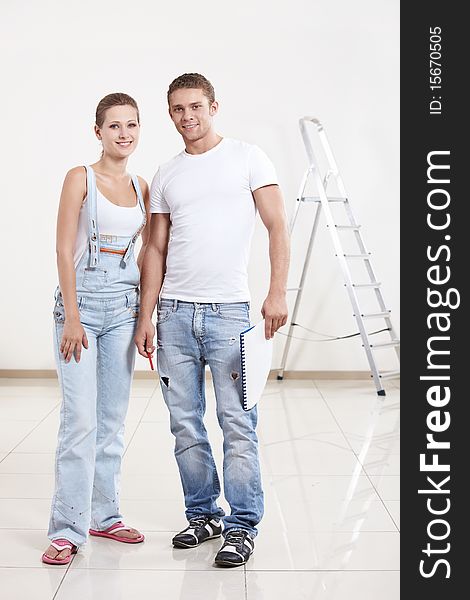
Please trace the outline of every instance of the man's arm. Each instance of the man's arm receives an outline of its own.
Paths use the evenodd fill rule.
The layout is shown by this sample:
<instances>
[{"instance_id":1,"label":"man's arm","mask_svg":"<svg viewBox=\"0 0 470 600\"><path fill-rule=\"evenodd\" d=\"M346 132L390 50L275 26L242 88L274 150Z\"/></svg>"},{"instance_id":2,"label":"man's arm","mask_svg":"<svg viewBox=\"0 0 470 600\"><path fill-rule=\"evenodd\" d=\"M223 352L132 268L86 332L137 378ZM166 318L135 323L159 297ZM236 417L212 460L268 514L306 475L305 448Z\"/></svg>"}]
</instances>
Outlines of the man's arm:
<instances>
[{"instance_id":1,"label":"man's arm","mask_svg":"<svg viewBox=\"0 0 470 600\"><path fill-rule=\"evenodd\" d=\"M265 320L265 335L266 339L272 338L277 330L287 322L288 313L286 299L286 290L289 261L290 245L283 200L279 186L275 185L269 185L258 189L252 193L261 218L269 233L269 253L271 269L270 286L268 294L263 304L261 312Z\"/></svg>"},{"instance_id":2,"label":"man's arm","mask_svg":"<svg viewBox=\"0 0 470 600\"><path fill-rule=\"evenodd\" d=\"M140 354L145 357L154 352L155 348L153 344L155 329L151 320L161 289L166 268L166 260L170 227L170 213L156 213L151 215L149 235L146 246L141 272L140 303L139 318L136 333L134 340Z\"/></svg>"},{"instance_id":3,"label":"man's arm","mask_svg":"<svg viewBox=\"0 0 470 600\"><path fill-rule=\"evenodd\" d=\"M137 260L137 264L140 271L142 268L143 258L145 254L146 247L149 239L150 223L151 218L150 207L150 203L149 188L147 183L142 177L138 176L144 202L145 209L146 215L146 224L141 234L142 243L141 248L139 252Z\"/></svg>"}]
</instances>

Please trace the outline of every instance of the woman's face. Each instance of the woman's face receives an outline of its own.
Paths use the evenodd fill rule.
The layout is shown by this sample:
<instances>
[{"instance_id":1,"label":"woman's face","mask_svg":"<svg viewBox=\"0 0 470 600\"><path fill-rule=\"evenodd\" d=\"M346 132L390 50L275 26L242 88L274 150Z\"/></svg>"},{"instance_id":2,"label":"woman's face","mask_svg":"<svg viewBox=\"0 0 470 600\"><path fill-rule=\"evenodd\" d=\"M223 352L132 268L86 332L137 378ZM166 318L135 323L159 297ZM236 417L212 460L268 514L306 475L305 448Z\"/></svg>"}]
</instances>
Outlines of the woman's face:
<instances>
[{"instance_id":1,"label":"woman's face","mask_svg":"<svg viewBox=\"0 0 470 600\"><path fill-rule=\"evenodd\" d=\"M130 155L134 150L138 143L140 132L140 127L137 118L137 112L135 108L129 105L115 106L106 110L105 115L105 119L102 127L95 126L95 132L97 137L102 143L104 154L116 158L124 158Z\"/></svg>"}]
</instances>

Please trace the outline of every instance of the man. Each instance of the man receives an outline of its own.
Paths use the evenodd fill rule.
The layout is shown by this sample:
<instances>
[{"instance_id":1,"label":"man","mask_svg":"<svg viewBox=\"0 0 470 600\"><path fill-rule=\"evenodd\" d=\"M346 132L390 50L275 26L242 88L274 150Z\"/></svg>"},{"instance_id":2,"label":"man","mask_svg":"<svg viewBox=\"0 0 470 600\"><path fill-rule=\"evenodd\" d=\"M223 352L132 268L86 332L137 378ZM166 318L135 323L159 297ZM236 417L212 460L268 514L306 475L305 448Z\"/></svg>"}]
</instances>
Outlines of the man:
<instances>
[{"instance_id":1,"label":"man","mask_svg":"<svg viewBox=\"0 0 470 600\"><path fill-rule=\"evenodd\" d=\"M287 321L287 307L285 297L289 255L289 245L283 202L273 166L264 153L255 146L217 135L213 121L219 107L211 84L202 74L183 74L171 83L168 92L169 114L185 145L185 150L159 168L152 182L150 236L142 268L140 317L135 339L140 355L154 352L152 314L160 294L157 323L157 361L163 395L169 409L171 430L175 437L175 454L182 482L189 525L172 539L174 547L190 548L224 533L224 542L215 558L216 565L238 566L246 563L253 550L256 527L264 514L256 432L257 410L243 411L240 365L239 333L249 327L249 294L247 283L249 248L257 210L268 231L271 268L270 288L262 308L267 340ZM216 396L217 414L224 438L224 494L232 513L226 517L217 503L221 488L203 419L205 410L205 364L210 366Z\"/></svg>"}]
</instances>

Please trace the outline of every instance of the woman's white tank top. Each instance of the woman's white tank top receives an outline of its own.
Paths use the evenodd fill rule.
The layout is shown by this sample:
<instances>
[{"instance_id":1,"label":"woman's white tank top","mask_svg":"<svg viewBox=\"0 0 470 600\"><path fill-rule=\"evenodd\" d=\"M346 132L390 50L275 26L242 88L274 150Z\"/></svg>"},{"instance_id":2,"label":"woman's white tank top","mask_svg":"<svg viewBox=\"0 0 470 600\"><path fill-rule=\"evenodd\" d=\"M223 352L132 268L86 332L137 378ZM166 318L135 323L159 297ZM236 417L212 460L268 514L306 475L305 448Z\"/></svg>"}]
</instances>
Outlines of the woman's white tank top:
<instances>
[{"instance_id":1,"label":"woman's white tank top","mask_svg":"<svg viewBox=\"0 0 470 600\"><path fill-rule=\"evenodd\" d=\"M143 214L136 196L136 205L133 207L124 207L116 205L110 201L97 189L97 212L98 228L100 235L105 235L129 237L133 235L138 230L142 223L143 219ZM76 240L74 254L74 264L76 268L83 254L87 247L88 239L87 212L86 200L82 205L79 216Z\"/></svg>"}]
</instances>

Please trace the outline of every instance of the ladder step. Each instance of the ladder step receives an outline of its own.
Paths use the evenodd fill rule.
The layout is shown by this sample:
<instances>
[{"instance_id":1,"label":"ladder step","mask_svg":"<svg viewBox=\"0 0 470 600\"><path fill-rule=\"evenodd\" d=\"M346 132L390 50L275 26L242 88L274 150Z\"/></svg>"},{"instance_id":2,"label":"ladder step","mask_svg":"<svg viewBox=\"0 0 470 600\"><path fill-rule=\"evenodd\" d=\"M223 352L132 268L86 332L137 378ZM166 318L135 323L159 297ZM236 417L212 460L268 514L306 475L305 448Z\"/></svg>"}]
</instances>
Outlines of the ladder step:
<instances>
[{"instance_id":1,"label":"ladder step","mask_svg":"<svg viewBox=\"0 0 470 600\"><path fill-rule=\"evenodd\" d=\"M378 356L374 349L399 344L392 326L392 316L382 296L381 283L377 279L372 267L373 259L362 238L362 226L358 224L359 218L354 214L322 125L318 119L311 117L303 117L300 121L300 128L308 159L308 167L304 173L296 201L292 226L300 208L300 202L319 204L313 208L313 221L308 248L305 255L301 279L290 291L295 291L295 305L289 326L290 330L297 325L297 311L300 305L301 292L303 288L318 224L317 217L325 212L326 223L333 242L332 255L336 254L343 276L342 280L348 293L351 308L356 320L356 328L360 333L375 387L379 396L385 396L386 383L381 380L399 376L400 371L380 373L376 364ZM281 381L284 377L292 335L287 337L285 344L277 379ZM372 289L375 293L368 304L358 302L362 295L357 293L359 288ZM321 164L317 163L316 154L319 142L322 152ZM315 144L312 139L309 132L312 124L317 136ZM387 335L370 338L369 329L375 334L379 330ZM307 187L311 174L315 176L314 187ZM355 274L355 270L365 268L365 272ZM336 187L328 187L328 183L334 183ZM364 319L377 319L375 323ZM369 298L369 291L363 294ZM400 367L391 365L390 369ZM361 259L354 263L352 259ZM398 346L395 353L399 355Z\"/></svg>"},{"instance_id":2,"label":"ladder step","mask_svg":"<svg viewBox=\"0 0 470 600\"><path fill-rule=\"evenodd\" d=\"M300 201L307 202L321 202L321 197L319 196L302 196L301 198L300 196ZM343 203L348 201L347 198L343 197L329 197L327 198L329 202L343 202Z\"/></svg>"},{"instance_id":3,"label":"ladder step","mask_svg":"<svg viewBox=\"0 0 470 600\"><path fill-rule=\"evenodd\" d=\"M390 317L390 311L387 311L383 312L371 313L361 314L360 316L363 318L386 318ZM356 316L355 314L352 316Z\"/></svg>"},{"instance_id":4,"label":"ladder step","mask_svg":"<svg viewBox=\"0 0 470 600\"><path fill-rule=\"evenodd\" d=\"M335 228L341 230L359 230L361 227L361 225L335 225Z\"/></svg>"},{"instance_id":5,"label":"ladder step","mask_svg":"<svg viewBox=\"0 0 470 600\"><path fill-rule=\"evenodd\" d=\"M299 291L303 288L299 287L295 287L293 288L287 288L287 292L295 291Z\"/></svg>"},{"instance_id":6,"label":"ladder step","mask_svg":"<svg viewBox=\"0 0 470 600\"><path fill-rule=\"evenodd\" d=\"M370 344L370 347L379 349L381 348L394 347L400 345L400 340L396 339L394 339L389 342L373 344Z\"/></svg>"},{"instance_id":7,"label":"ladder step","mask_svg":"<svg viewBox=\"0 0 470 600\"><path fill-rule=\"evenodd\" d=\"M391 371L387 372L379 373L379 378L384 380L388 379L392 379L397 378L400 374L400 370L395 370L397 371Z\"/></svg>"},{"instance_id":8,"label":"ladder step","mask_svg":"<svg viewBox=\"0 0 470 600\"><path fill-rule=\"evenodd\" d=\"M352 286L356 288L377 288L381 286L381 282L372 282L368 283L363 283L359 284L355 283L352 283Z\"/></svg>"}]
</instances>

